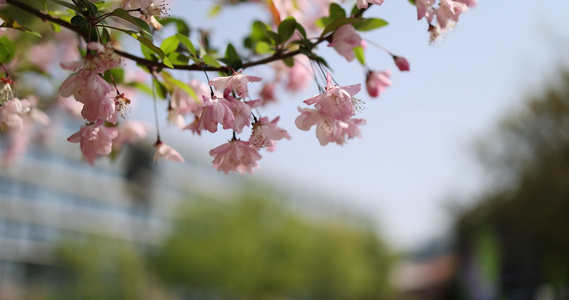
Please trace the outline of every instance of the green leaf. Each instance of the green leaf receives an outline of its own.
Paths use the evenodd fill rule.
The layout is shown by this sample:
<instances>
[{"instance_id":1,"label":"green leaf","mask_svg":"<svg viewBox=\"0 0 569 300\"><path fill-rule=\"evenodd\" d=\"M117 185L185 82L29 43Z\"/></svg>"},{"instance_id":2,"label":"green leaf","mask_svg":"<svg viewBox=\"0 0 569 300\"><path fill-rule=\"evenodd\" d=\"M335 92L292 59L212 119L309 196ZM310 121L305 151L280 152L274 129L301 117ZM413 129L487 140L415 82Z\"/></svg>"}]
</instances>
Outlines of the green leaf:
<instances>
[{"instance_id":1,"label":"green leaf","mask_svg":"<svg viewBox=\"0 0 569 300\"><path fill-rule=\"evenodd\" d=\"M340 18L338 19L333 21L333 22L326 26L321 35L321 37L323 37L328 33L332 32L336 30L342 26L355 23L360 22L364 20L364 18Z\"/></svg>"},{"instance_id":2,"label":"green leaf","mask_svg":"<svg viewBox=\"0 0 569 300\"><path fill-rule=\"evenodd\" d=\"M361 31L368 31L382 27L388 25L388 22L382 19L376 18L368 18L364 20L353 25L356 30Z\"/></svg>"},{"instance_id":3,"label":"green leaf","mask_svg":"<svg viewBox=\"0 0 569 300\"><path fill-rule=\"evenodd\" d=\"M157 96L165 100L168 94L168 90L165 85L158 80L157 81L156 77L153 77L154 90L155 90Z\"/></svg>"},{"instance_id":4,"label":"green leaf","mask_svg":"<svg viewBox=\"0 0 569 300\"><path fill-rule=\"evenodd\" d=\"M15 54L15 47L14 43L5 36L4 36L0 38L0 62L4 64L10 62L13 58Z\"/></svg>"},{"instance_id":5,"label":"green leaf","mask_svg":"<svg viewBox=\"0 0 569 300\"><path fill-rule=\"evenodd\" d=\"M307 35L306 31L302 25L298 23L296 23L296 28L306 40L307 37Z\"/></svg>"},{"instance_id":6,"label":"green leaf","mask_svg":"<svg viewBox=\"0 0 569 300\"><path fill-rule=\"evenodd\" d=\"M175 36L170 36L163 41L160 47L165 54L167 55L173 52L178 48L179 42L178 38Z\"/></svg>"},{"instance_id":7,"label":"green leaf","mask_svg":"<svg viewBox=\"0 0 569 300\"><path fill-rule=\"evenodd\" d=\"M191 55L195 57L196 55L195 47L188 37L185 36L181 34L177 33L175 36L188 50Z\"/></svg>"},{"instance_id":8,"label":"green leaf","mask_svg":"<svg viewBox=\"0 0 569 300\"><path fill-rule=\"evenodd\" d=\"M319 19L315 22L315 25L321 28L324 28L329 25L332 21L333 20L329 17L323 17Z\"/></svg>"},{"instance_id":9,"label":"green leaf","mask_svg":"<svg viewBox=\"0 0 569 300\"><path fill-rule=\"evenodd\" d=\"M18 30L35 35L36 36L41 38L42 37L40 33L33 31L19 24L17 21L13 20L7 20L1 25L0 26L1 27L6 28L10 28Z\"/></svg>"},{"instance_id":10,"label":"green leaf","mask_svg":"<svg viewBox=\"0 0 569 300\"><path fill-rule=\"evenodd\" d=\"M329 9L329 15L332 21L340 18L344 18L346 17L346 13L344 9L339 5L336 3L331 3Z\"/></svg>"},{"instance_id":11,"label":"green leaf","mask_svg":"<svg viewBox=\"0 0 569 300\"><path fill-rule=\"evenodd\" d=\"M278 27L278 33L280 37L281 37L283 42L288 40L293 35L296 28L296 24L297 24L296 20L292 17L288 17L281 22Z\"/></svg>"},{"instance_id":12,"label":"green leaf","mask_svg":"<svg viewBox=\"0 0 569 300\"><path fill-rule=\"evenodd\" d=\"M353 49L355 55L357 59L360 64L365 65L365 57L364 50L362 46L358 46Z\"/></svg>"},{"instance_id":13,"label":"green leaf","mask_svg":"<svg viewBox=\"0 0 569 300\"><path fill-rule=\"evenodd\" d=\"M416 5L416 4L414 0L408 0L411 4Z\"/></svg>"},{"instance_id":14,"label":"green leaf","mask_svg":"<svg viewBox=\"0 0 569 300\"><path fill-rule=\"evenodd\" d=\"M253 42L260 41L266 38L266 32L271 29L271 27L264 23L260 21L255 21L252 26L251 33L250 37Z\"/></svg>"},{"instance_id":15,"label":"green leaf","mask_svg":"<svg viewBox=\"0 0 569 300\"><path fill-rule=\"evenodd\" d=\"M255 46L255 51L260 54L264 54L268 53L273 52L271 46L267 43L263 41L259 41Z\"/></svg>"},{"instance_id":16,"label":"green leaf","mask_svg":"<svg viewBox=\"0 0 569 300\"><path fill-rule=\"evenodd\" d=\"M360 10L357 6L357 4L353 4L355 5L353 6L350 14L351 16L355 16Z\"/></svg>"},{"instance_id":17,"label":"green leaf","mask_svg":"<svg viewBox=\"0 0 569 300\"><path fill-rule=\"evenodd\" d=\"M111 39L109 31L108 32L107 28L103 28L101 36L102 43L105 44L111 41Z\"/></svg>"},{"instance_id":18,"label":"green leaf","mask_svg":"<svg viewBox=\"0 0 569 300\"><path fill-rule=\"evenodd\" d=\"M294 59L292 57L288 57L288 58L283 59L283 62L289 67L293 67L295 62L294 63Z\"/></svg>"},{"instance_id":19,"label":"green leaf","mask_svg":"<svg viewBox=\"0 0 569 300\"><path fill-rule=\"evenodd\" d=\"M208 65L216 68L220 68L221 66L221 64L215 59L208 55L203 55L203 59L204 63Z\"/></svg>"},{"instance_id":20,"label":"green leaf","mask_svg":"<svg viewBox=\"0 0 569 300\"><path fill-rule=\"evenodd\" d=\"M138 28L144 33L151 36L150 32L151 32L149 25L144 21L139 18L134 17L130 15L127 11L121 8L118 8L113 11L109 14L118 17L134 25Z\"/></svg>"},{"instance_id":21,"label":"green leaf","mask_svg":"<svg viewBox=\"0 0 569 300\"><path fill-rule=\"evenodd\" d=\"M234 47L231 43L229 43L226 49L225 56L226 59L231 62L241 60Z\"/></svg>"},{"instance_id":22,"label":"green leaf","mask_svg":"<svg viewBox=\"0 0 569 300\"><path fill-rule=\"evenodd\" d=\"M155 53L160 57L165 65L171 68L173 68L173 66L169 59L168 59L163 51L158 47L153 44L152 41L147 38L133 33L133 34L130 35L136 39Z\"/></svg>"},{"instance_id":23,"label":"green leaf","mask_svg":"<svg viewBox=\"0 0 569 300\"><path fill-rule=\"evenodd\" d=\"M187 65L189 61L189 57L183 54L175 52L168 54L167 56L172 63L174 64L181 65Z\"/></svg>"},{"instance_id":24,"label":"green leaf","mask_svg":"<svg viewBox=\"0 0 569 300\"><path fill-rule=\"evenodd\" d=\"M279 45L283 42L281 36L278 34L270 30L266 32L266 35L273 41L275 45Z\"/></svg>"},{"instance_id":25,"label":"green leaf","mask_svg":"<svg viewBox=\"0 0 569 300\"><path fill-rule=\"evenodd\" d=\"M88 24L87 20L81 15L76 15L72 17L70 21L71 24L77 27L87 26Z\"/></svg>"}]
</instances>

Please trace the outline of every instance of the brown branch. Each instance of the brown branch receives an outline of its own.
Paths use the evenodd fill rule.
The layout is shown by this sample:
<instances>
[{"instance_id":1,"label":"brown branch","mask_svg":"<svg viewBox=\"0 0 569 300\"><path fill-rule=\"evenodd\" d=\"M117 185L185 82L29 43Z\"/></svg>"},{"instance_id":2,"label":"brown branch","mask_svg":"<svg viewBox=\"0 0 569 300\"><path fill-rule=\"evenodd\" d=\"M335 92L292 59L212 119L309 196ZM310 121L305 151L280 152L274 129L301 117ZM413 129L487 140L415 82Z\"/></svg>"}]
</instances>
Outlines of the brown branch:
<instances>
[{"instance_id":1,"label":"brown branch","mask_svg":"<svg viewBox=\"0 0 569 300\"><path fill-rule=\"evenodd\" d=\"M48 21L59 25L82 35L84 34L79 27L75 26L70 23L45 13L19 0L6 0L7 3L19 8L45 21ZM114 48L114 52L121 56L131 60L150 69L172 69L163 63L146 59ZM291 57L301 54L300 50L296 50L291 52L278 52L271 56L258 60L245 63L242 65L241 69L249 68L254 66L261 65ZM200 63L189 65L173 65L173 69L177 70L196 71L214 71L225 72L229 71L228 67L223 67L217 68ZM325 37L320 37L317 41L312 44L311 50L316 46L324 41L329 39L333 33ZM357 15L359 16L367 9L360 9Z\"/></svg>"}]
</instances>

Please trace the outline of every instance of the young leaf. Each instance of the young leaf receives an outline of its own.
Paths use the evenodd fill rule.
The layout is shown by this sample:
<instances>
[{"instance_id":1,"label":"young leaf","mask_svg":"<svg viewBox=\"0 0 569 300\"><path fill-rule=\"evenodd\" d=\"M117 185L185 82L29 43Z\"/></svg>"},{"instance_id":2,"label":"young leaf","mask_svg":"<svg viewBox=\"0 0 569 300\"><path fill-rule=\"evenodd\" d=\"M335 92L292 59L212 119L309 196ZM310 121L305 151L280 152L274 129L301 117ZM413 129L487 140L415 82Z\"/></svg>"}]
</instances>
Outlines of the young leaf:
<instances>
[{"instance_id":1,"label":"young leaf","mask_svg":"<svg viewBox=\"0 0 569 300\"><path fill-rule=\"evenodd\" d=\"M353 50L358 61L361 65L365 65L365 57L364 50L362 46L358 46L353 49Z\"/></svg>"},{"instance_id":2,"label":"young leaf","mask_svg":"<svg viewBox=\"0 0 569 300\"><path fill-rule=\"evenodd\" d=\"M167 55L173 52L178 48L179 42L178 38L175 36L170 36L163 41L160 47L165 54Z\"/></svg>"},{"instance_id":3,"label":"young leaf","mask_svg":"<svg viewBox=\"0 0 569 300\"><path fill-rule=\"evenodd\" d=\"M331 3L329 9L329 13L331 20L335 20L339 18L344 18L346 17L346 13L344 9L339 5L336 3Z\"/></svg>"},{"instance_id":4,"label":"young leaf","mask_svg":"<svg viewBox=\"0 0 569 300\"><path fill-rule=\"evenodd\" d=\"M236 51L234 47L230 42L227 46L225 54L225 58L229 61L231 62L240 60L240 58Z\"/></svg>"},{"instance_id":5,"label":"young leaf","mask_svg":"<svg viewBox=\"0 0 569 300\"><path fill-rule=\"evenodd\" d=\"M288 57L288 58L283 59L283 61L285 64L285 65L289 67L293 67L294 65L294 59L292 57Z\"/></svg>"},{"instance_id":6,"label":"young leaf","mask_svg":"<svg viewBox=\"0 0 569 300\"><path fill-rule=\"evenodd\" d=\"M273 41L275 45L279 45L283 42L281 36L278 34L270 30L266 32L267 36Z\"/></svg>"},{"instance_id":7,"label":"young leaf","mask_svg":"<svg viewBox=\"0 0 569 300\"><path fill-rule=\"evenodd\" d=\"M203 55L203 59L204 63L208 65L216 68L220 68L221 66L221 64L215 59L208 55Z\"/></svg>"},{"instance_id":8,"label":"young leaf","mask_svg":"<svg viewBox=\"0 0 569 300\"><path fill-rule=\"evenodd\" d=\"M282 41L286 41L293 35L296 28L296 24L297 24L296 20L292 17L289 17L282 21L278 27L278 33L279 35L282 39Z\"/></svg>"},{"instance_id":9,"label":"young leaf","mask_svg":"<svg viewBox=\"0 0 569 300\"><path fill-rule=\"evenodd\" d=\"M361 31L368 31L382 27L388 25L388 22L382 19L376 18L368 18L364 20L353 25L356 30Z\"/></svg>"},{"instance_id":10,"label":"young leaf","mask_svg":"<svg viewBox=\"0 0 569 300\"><path fill-rule=\"evenodd\" d=\"M7 20L2 24L1 23L0 27L6 28L10 28L18 30L35 35L36 36L41 38L42 37L40 33L33 31L19 24L17 21L13 20Z\"/></svg>"},{"instance_id":11,"label":"young leaf","mask_svg":"<svg viewBox=\"0 0 569 300\"><path fill-rule=\"evenodd\" d=\"M195 47L188 37L178 33L178 34L175 35L178 40L187 48L191 55L195 57L196 55Z\"/></svg>"},{"instance_id":12,"label":"young leaf","mask_svg":"<svg viewBox=\"0 0 569 300\"><path fill-rule=\"evenodd\" d=\"M167 58L165 54L160 48L156 46L147 38L133 33L133 34L130 35L133 37L143 44L159 56L162 60L165 65L171 68L173 68L173 66L169 59Z\"/></svg>"},{"instance_id":13,"label":"young leaf","mask_svg":"<svg viewBox=\"0 0 569 300\"><path fill-rule=\"evenodd\" d=\"M255 51L260 54L264 54L272 52L271 46L267 43L263 41L259 41L255 46Z\"/></svg>"},{"instance_id":14,"label":"young leaf","mask_svg":"<svg viewBox=\"0 0 569 300\"><path fill-rule=\"evenodd\" d=\"M151 31L149 25L144 21L139 18L134 17L130 15L127 11L121 8L118 8L113 11L110 14L117 17L121 18L128 22L129 22L137 27L143 32L149 35Z\"/></svg>"},{"instance_id":15,"label":"young leaf","mask_svg":"<svg viewBox=\"0 0 569 300\"><path fill-rule=\"evenodd\" d=\"M5 36L4 36L0 38L0 62L4 64L10 62L13 58L15 54L15 47L14 43Z\"/></svg>"},{"instance_id":16,"label":"young leaf","mask_svg":"<svg viewBox=\"0 0 569 300\"><path fill-rule=\"evenodd\" d=\"M81 15L76 15L72 17L70 21L71 24L77 27L87 26L88 24L87 20Z\"/></svg>"},{"instance_id":17,"label":"young leaf","mask_svg":"<svg viewBox=\"0 0 569 300\"><path fill-rule=\"evenodd\" d=\"M360 22L364 20L364 18L340 18L333 21L333 22L326 26L326 27L322 33L320 37L324 37L326 34L334 31L342 26L355 23Z\"/></svg>"}]
</instances>

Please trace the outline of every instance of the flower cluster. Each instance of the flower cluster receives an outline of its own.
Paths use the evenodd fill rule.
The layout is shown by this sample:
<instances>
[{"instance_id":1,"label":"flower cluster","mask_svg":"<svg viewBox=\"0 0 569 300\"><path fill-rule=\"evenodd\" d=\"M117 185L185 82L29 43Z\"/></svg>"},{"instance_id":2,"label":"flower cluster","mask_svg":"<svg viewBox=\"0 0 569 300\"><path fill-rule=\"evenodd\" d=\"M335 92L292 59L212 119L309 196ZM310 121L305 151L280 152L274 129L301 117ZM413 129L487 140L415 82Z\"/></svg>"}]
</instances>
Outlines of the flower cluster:
<instances>
[{"instance_id":1,"label":"flower cluster","mask_svg":"<svg viewBox=\"0 0 569 300\"><path fill-rule=\"evenodd\" d=\"M305 100L304 103L308 105L314 104L315 109L307 108L297 108L301 114L295 121L297 127L302 130L307 131L314 125L316 125L316 135L322 147L330 142L334 142L341 145L345 143L346 139L350 139L362 136L358 125L365 125L365 120L361 119L353 118L360 104L360 100L354 97L361 88L361 84L341 87L332 84L332 79L330 73L327 74L327 85L324 93Z\"/></svg>"},{"instance_id":2,"label":"flower cluster","mask_svg":"<svg viewBox=\"0 0 569 300\"><path fill-rule=\"evenodd\" d=\"M370 5L381 6L385 0L352 0L352 10L346 10L347 2L335 0L288 1L229 0L221 1L217 5L237 5L246 1L263 5L270 17L268 23L255 20L250 33L237 48L230 44L224 49L214 47L208 30L194 30L182 19L176 18L160 23L169 13L169 0L70 1L47 7L42 11L20 0L0 1L0 5L13 6L69 30L58 33L23 27L14 20L7 20L0 29L1 71L6 75L0 79L0 128L11 139L3 157L13 158L25 149L32 132L32 122L47 124L50 118L37 108L39 96L44 97L84 121L80 129L68 138L69 142L78 143L85 160L92 165L100 157L119 152L124 146L146 138L151 128L149 124L126 119L136 97L131 93L136 89L152 93L156 111L161 97L167 105L167 119L170 124L198 135L217 132L220 127L233 133L230 140L210 151L214 167L223 172L250 173L258 167L262 149L274 152L277 141L291 138L287 131L276 125L281 118L261 116L260 108L277 101L283 90L293 94L304 89L314 80L322 93L303 102L311 107L298 108L300 113L295 122L299 129L307 131L316 125L316 135L321 145L332 143L343 144L349 139L361 136L360 127L367 121L355 117L363 102L355 97L363 85L338 86L328 71L325 88L318 74L331 70L326 59L316 49L326 43L349 62L357 59L365 71L365 86L370 97L379 97L391 84L391 70L377 71L365 63L368 45L376 46L390 56L399 71L410 71L410 65L406 58L393 54L382 46L364 38L359 34L388 25L385 20L368 16ZM433 40L455 25L461 14L477 4L477 0L414 0L419 19L427 19ZM9 73L17 76L30 71L51 83L60 75L49 69L62 58L69 60L59 66L72 72L53 93L58 95L47 96L28 88L12 91L14 83ZM161 140L156 119L155 160L185 161L179 153ZM126 33L142 44L142 56L133 54L121 47L118 32ZM185 83L176 78L170 70L204 72L208 82L193 79ZM241 74L244 70L263 65L270 66L274 76L265 78ZM161 45L155 44L154 32L168 25L176 33L168 37L160 36ZM40 43L24 41L26 36L38 36L48 34ZM263 81L264 85L257 91L249 90L249 84ZM139 67L137 72L129 72L128 62ZM221 76L209 80L209 72L218 72ZM152 89L143 84L150 76L152 81Z\"/></svg>"},{"instance_id":3,"label":"flower cluster","mask_svg":"<svg viewBox=\"0 0 569 300\"><path fill-rule=\"evenodd\" d=\"M415 2L417 9L417 13L418 21L425 17L429 23L429 31L431 34L431 42L438 40L445 32L453 28L458 21L461 14L467 11L469 7L475 7L477 4L477 0L439 0L439 7L435 7L436 0L416 0ZM435 16L436 16L437 23L433 23Z\"/></svg>"},{"instance_id":4,"label":"flower cluster","mask_svg":"<svg viewBox=\"0 0 569 300\"><path fill-rule=\"evenodd\" d=\"M113 149L119 149L125 141L135 142L137 137L143 138L147 135L140 133L141 124L136 131L123 130L119 127L108 127L107 124L117 125L119 113L124 117L131 101L102 77L104 72L120 66L121 58L113 52L113 48L109 45L104 45L97 43L89 43L87 47L88 51L82 60L64 63L61 64L62 68L76 72L68 77L62 84L59 90L59 95L66 98L73 96L77 102L82 103L81 116L89 123L81 127L80 130L69 137L68 142L79 143L81 151L87 162L93 164L98 157L109 155ZM123 132L117 144L113 147L113 141L119 137L119 132ZM126 138L124 134L132 134ZM135 123L128 123L131 127Z\"/></svg>"}]
</instances>

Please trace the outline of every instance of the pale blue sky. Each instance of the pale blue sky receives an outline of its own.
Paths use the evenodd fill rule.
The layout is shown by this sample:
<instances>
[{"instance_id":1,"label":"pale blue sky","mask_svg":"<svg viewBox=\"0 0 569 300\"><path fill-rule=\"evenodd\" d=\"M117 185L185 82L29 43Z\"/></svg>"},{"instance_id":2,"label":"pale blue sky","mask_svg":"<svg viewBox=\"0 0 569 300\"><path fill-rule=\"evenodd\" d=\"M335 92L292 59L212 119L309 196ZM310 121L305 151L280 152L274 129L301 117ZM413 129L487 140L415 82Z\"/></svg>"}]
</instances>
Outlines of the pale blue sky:
<instances>
[{"instance_id":1,"label":"pale blue sky","mask_svg":"<svg viewBox=\"0 0 569 300\"><path fill-rule=\"evenodd\" d=\"M560 64L568 61L569 37L569 0L536 1L532 0L479 0L479 5L462 16L456 28L439 44L429 46L425 20L417 22L415 8L405 0L386 0L382 7L373 7L365 16L383 18L391 23L388 27L363 35L366 39L376 42L407 58L411 64L411 72L401 73L394 68L391 58L371 45L367 51L368 64L374 69L391 69L393 85L378 99L371 100L363 90L358 96L366 102L365 109L359 116L367 119L367 125L362 128L363 138L350 141L342 147L332 144L321 148L313 130L309 132L299 131L294 124L298 105L303 106L302 101L318 93L315 85L298 95L282 95L280 104L263 112L270 117L281 115L280 126L288 130L293 140L279 142L275 153L262 152L261 169L250 177L289 185L322 190L326 194L340 196L357 209L365 210L378 219L388 237L398 246L410 247L444 232L447 221L441 205L449 195L469 195L480 185L481 177L472 158L472 143L489 131L501 116L520 105L524 95L544 85ZM219 46L230 40L237 46L252 21L251 17L263 18L263 11L248 5L223 11L216 19L204 19L204 11L214 4L210 1L178 1L172 8L172 16L184 16L192 26L213 29L213 44ZM363 71L357 63L346 63L344 58L322 45L320 49L335 71L334 76L341 86L363 82ZM167 135L186 140L188 145L198 149L198 159L210 164L209 150L230 138L231 133L222 131L205 137L193 136L187 131L180 135L169 129ZM246 75L270 74L265 68L245 70ZM205 81L203 74L193 74L194 77Z\"/></svg>"}]
</instances>

